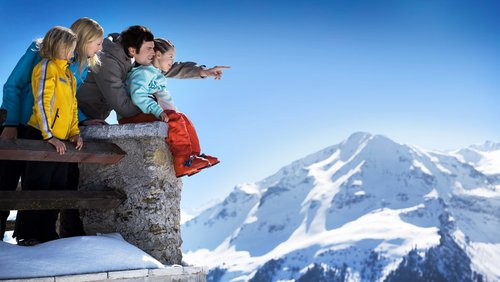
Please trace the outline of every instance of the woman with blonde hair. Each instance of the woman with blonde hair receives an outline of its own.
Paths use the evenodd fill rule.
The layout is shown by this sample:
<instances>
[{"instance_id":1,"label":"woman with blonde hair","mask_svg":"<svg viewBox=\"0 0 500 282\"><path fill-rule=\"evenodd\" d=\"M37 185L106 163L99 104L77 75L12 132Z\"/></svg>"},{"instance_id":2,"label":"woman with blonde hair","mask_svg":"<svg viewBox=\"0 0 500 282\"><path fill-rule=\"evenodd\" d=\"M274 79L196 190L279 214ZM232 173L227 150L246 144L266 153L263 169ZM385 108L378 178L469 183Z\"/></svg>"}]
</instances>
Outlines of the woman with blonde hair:
<instances>
[{"instance_id":1,"label":"woman with blonde hair","mask_svg":"<svg viewBox=\"0 0 500 282\"><path fill-rule=\"evenodd\" d=\"M77 44L75 50L75 55L70 67L77 80L77 89L85 80L87 74L88 68L93 68L99 65L100 61L97 54L102 48L104 31L100 25L95 21L89 18L80 18L71 25L70 29L77 34L78 38Z\"/></svg>"},{"instance_id":2,"label":"woman with blonde hair","mask_svg":"<svg viewBox=\"0 0 500 282\"><path fill-rule=\"evenodd\" d=\"M32 109L34 105L34 100L31 82L32 74L34 68L43 59L40 55L40 46L43 39L38 39L32 42L11 73L3 88L3 101L1 108L7 110L5 122L0 127L0 139L9 139L24 138L29 119L32 113ZM71 30L78 36L73 58L70 62L69 68L76 78L77 90L85 80L89 67L92 68L99 64L97 53L101 50L104 32L101 26L94 20L87 18L80 18L71 25ZM25 162L21 161L0 161L0 190L15 190L18 184L21 175L25 167ZM70 187L76 190L78 181L78 168L76 164L71 164L69 179L71 179ZM0 240L2 240L5 231L6 221L10 211L0 211ZM79 120L85 125L99 123L103 123L103 121L97 120L87 120L85 116L81 115L79 110Z\"/></svg>"}]
</instances>

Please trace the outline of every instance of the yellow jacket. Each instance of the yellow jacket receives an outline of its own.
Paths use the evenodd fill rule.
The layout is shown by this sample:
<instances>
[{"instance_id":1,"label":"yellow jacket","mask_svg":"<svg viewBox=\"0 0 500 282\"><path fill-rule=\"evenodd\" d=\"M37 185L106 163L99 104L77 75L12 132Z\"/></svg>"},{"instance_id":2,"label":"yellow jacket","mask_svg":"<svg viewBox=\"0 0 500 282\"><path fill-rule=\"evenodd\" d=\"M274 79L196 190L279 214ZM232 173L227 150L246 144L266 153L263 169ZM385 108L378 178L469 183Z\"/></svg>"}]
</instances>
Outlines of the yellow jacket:
<instances>
[{"instance_id":1,"label":"yellow jacket","mask_svg":"<svg viewBox=\"0 0 500 282\"><path fill-rule=\"evenodd\" d=\"M68 67L68 61L57 59L44 59L35 66L32 75L32 85L34 100L33 112L28 123L30 125L40 130L44 140L54 137L63 140L67 140L74 135L79 134L78 121L78 113L76 95L76 79Z\"/></svg>"}]
</instances>

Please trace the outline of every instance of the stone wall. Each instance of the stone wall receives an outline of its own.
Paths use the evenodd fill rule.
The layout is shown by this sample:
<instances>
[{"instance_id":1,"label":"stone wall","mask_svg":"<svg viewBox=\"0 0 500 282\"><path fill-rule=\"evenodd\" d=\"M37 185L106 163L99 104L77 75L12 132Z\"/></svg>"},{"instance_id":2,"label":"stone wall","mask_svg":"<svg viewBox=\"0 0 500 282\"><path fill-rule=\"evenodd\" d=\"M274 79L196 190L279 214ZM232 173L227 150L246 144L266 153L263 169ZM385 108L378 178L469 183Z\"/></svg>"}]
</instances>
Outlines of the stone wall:
<instances>
[{"instance_id":1,"label":"stone wall","mask_svg":"<svg viewBox=\"0 0 500 282\"><path fill-rule=\"evenodd\" d=\"M87 164L80 164L80 190L104 190L113 189L121 191L128 196L126 201L115 210L82 210L82 218L85 230L89 234L118 232L128 241L146 252L164 264L180 264L182 259L180 228L180 205L182 181L175 176L172 164L172 157L165 139L167 132L167 124L162 122L153 123L81 127L84 140L98 140L115 143L128 153L121 161L113 165Z\"/></svg>"}]
</instances>

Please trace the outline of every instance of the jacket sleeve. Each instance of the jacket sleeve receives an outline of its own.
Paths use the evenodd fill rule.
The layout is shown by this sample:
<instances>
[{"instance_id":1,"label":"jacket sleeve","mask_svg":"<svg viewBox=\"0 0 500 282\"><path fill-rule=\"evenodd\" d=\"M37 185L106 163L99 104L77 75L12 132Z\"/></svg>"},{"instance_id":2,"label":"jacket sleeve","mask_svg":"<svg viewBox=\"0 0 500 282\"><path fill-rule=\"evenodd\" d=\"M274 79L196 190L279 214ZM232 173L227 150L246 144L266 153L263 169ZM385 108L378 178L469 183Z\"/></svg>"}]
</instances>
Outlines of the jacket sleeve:
<instances>
[{"instance_id":1,"label":"jacket sleeve","mask_svg":"<svg viewBox=\"0 0 500 282\"><path fill-rule=\"evenodd\" d=\"M127 84L133 103L143 112L149 114L153 114L159 118L161 113L163 110L158 104L151 96L154 93L150 93L148 86L150 82L154 77L154 74L150 71L146 69L142 69L136 70L130 72L127 78Z\"/></svg>"},{"instance_id":2,"label":"jacket sleeve","mask_svg":"<svg viewBox=\"0 0 500 282\"><path fill-rule=\"evenodd\" d=\"M202 78L200 75L199 71L205 68L205 66L204 65L198 66L196 63L192 62L175 62L169 71L163 74L167 77L184 79L191 78Z\"/></svg>"},{"instance_id":3,"label":"jacket sleeve","mask_svg":"<svg viewBox=\"0 0 500 282\"><path fill-rule=\"evenodd\" d=\"M33 69L40 59L38 53L38 48L36 47L36 43L32 43L25 53L20 59L4 85L3 90L3 102L1 108L6 109L7 111L7 116L4 125L9 126L17 126L21 119L21 104L22 102L21 97L24 93L23 92L25 87L30 84Z\"/></svg>"},{"instance_id":4,"label":"jacket sleeve","mask_svg":"<svg viewBox=\"0 0 500 282\"><path fill-rule=\"evenodd\" d=\"M123 117L130 117L140 113L140 109L135 106L127 92L121 77L121 71L120 67L116 61L107 57L102 57L102 65L98 72L94 73L94 77L97 85L106 101L117 114Z\"/></svg>"},{"instance_id":5,"label":"jacket sleeve","mask_svg":"<svg viewBox=\"0 0 500 282\"><path fill-rule=\"evenodd\" d=\"M72 94L74 98L73 111L71 126L69 137L71 137L80 133L79 126L78 128L79 118L79 112L78 105L76 97L76 79L73 75L72 80L73 78L72 89Z\"/></svg>"},{"instance_id":6,"label":"jacket sleeve","mask_svg":"<svg viewBox=\"0 0 500 282\"><path fill-rule=\"evenodd\" d=\"M49 139L53 137L51 130L51 128L53 121L50 113L54 111L51 102L54 96L56 76L56 70L50 66L49 61L44 61L40 67L35 68L32 75L32 83L34 99L34 113L36 113L36 120L44 140Z\"/></svg>"}]
</instances>

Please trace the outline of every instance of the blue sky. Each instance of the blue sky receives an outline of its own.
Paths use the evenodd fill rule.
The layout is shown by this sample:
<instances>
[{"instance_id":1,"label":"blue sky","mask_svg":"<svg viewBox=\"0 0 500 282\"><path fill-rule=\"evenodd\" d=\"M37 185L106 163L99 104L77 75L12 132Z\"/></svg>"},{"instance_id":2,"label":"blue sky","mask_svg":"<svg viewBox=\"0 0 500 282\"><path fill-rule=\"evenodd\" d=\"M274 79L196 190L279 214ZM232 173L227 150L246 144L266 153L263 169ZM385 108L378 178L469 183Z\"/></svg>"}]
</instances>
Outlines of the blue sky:
<instances>
[{"instance_id":1,"label":"blue sky","mask_svg":"<svg viewBox=\"0 0 500 282\"><path fill-rule=\"evenodd\" d=\"M476 1L449 0L425 1L384 0L380 1L163 1L86 1L82 2L5 0L0 2L2 43L0 47L0 84L4 84L9 74L32 40L42 36L53 25L70 26L75 19L86 16L97 20L104 28L106 33L121 31L130 25L140 24L149 27L156 36L171 39L176 46L176 58L181 61L194 61L208 66L231 65L222 80L170 80L170 89L178 108L191 118L198 131L203 152L220 157L220 164L184 180L181 207L197 208L212 200L224 198L237 184L261 180L292 161L326 147L340 142L356 131L383 134L398 142L417 145L429 149L451 149L491 140L500 142L500 51L500 2L492 0Z\"/></svg>"}]
</instances>

